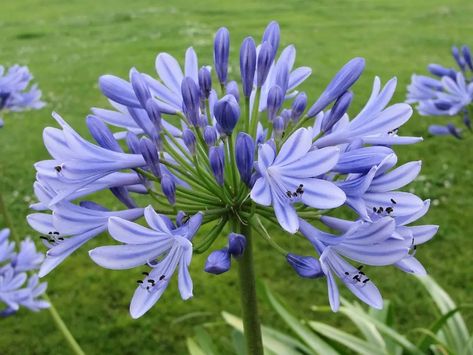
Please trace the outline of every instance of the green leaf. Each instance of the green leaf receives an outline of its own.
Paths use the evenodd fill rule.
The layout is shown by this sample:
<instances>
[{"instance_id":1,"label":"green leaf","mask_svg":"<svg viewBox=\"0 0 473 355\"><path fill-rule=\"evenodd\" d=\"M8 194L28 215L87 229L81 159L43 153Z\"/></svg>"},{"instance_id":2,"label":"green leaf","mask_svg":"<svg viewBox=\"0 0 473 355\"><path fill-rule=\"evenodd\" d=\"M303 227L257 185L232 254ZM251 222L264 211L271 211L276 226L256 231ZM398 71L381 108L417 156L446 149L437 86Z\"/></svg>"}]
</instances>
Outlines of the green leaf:
<instances>
[{"instance_id":1,"label":"green leaf","mask_svg":"<svg viewBox=\"0 0 473 355\"><path fill-rule=\"evenodd\" d=\"M244 337L242 332L235 330L233 330L232 335L232 341L236 354L237 355L247 355L246 350L245 338Z\"/></svg>"},{"instance_id":2,"label":"green leaf","mask_svg":"<svg viewBox=\"0 0 473 355\"><path fill-rule=\"evenodd\" d=\"M187 344L187 348L190 355L206 355L206 354L199 346L193 338L187 338L186 342Z\"/></svg>"},{"instance_id":3,"label":"green leaf","mask_svg":"<svg viewBox=\"0 0 473 355\"><path fill-rule=\"evenodd\" d=\"M275 297L270 291L268 287L265 284L265 293L271 305L286 323L294 332L315 354L326 355L336 355L339 353L337 351L321 338L304 325L289 312L285 308Z\"/></svg>"},{"instance_id":4,"label":"green leaf","mask_svg":"<svg viewBox=\"0 0 473 355\"><path fill-rule=\"evenodd\" d=\"M458 313L457 313L449 319L441 330L444 334L450 347L451 347L459 353L464 349L469 339L470 335L462 316ZM454 302L444 290L429 276L416 277L430 294L441 313L443 315L457 308Z\"/></svg>"},{"instance_id":5,"label":"green leaf","mask_svg":"<svg viewBox=\"0 0 473 355\"><path fill-rule=\"evenodd\" d=\"M194 328L195 330L195 338L197 341L200 347L204 350L205 354L210 355L214 355L218 354L218 352L209 334L204 328L199 326Z\"/></svg>"},{"instance_id":6,"label":"green leaf","mask_svg":"<svg viewBox=\"0 0 473 355\"><path fill-rule=\"evenodd\" d=\"M263 345L266 349L277 354L297 355L301 355L302 353L296 349L290 344L286 343L282 340L272 336L268 333L264 327L262 329ZM243 333L243 323L241 319L231 314L226 312L222 312L222 316L227 323L235 329L242 333Z\"/></svg>"},{"instance_id":7,"label":"green leaf","mask_svg":"<svg viewBox=\"0 0 473 355\"><path fill-rule=\"evenodd\" d=\"M319 322L309 321L309 326L317 332L326 337L333 340L362 355L374 355L387 354L386 351L375 344L371 344L368 342L331 326Z\"/></svg>"},{"instance_id":8,"label":"green leaf","mask_svg":"<svg viewBox=\"0 0 473 355\"><path fill-rule=\"evenodd\" d=\"M420 355L424 353L419 349L404 336L399 333L395 330L377 319L370 316L363 311L355 308L355 307L349 309L345 306L340 308L340 311L348 316L349 313L351 318L353 316L355 324L358 320L369 322L376 326L380 332L386 335L412 354L416 354Z\"/></svg>"},{"instance_id":9,"label":"green leaf","mask_svg":"<svg viewBox=\"0 0 473 355\"><path fill-rule=\"evenodd\" d=\"M433 338L428 334L431 333L435 335L444 325L451 317L455 315L455 313L459 311L459 307L444 314L432 324L432 326L428 329L429 333L426 334L425 334L423 338L419 341L418 346L421 350L426 351L429 347L429 338Z\"/></svg>"},{"instance_id":10,"label":"green leaf","mask_svg":"<svg viewBox=\"0 0 473 355\"><path fill-rule=\"evenodd\" d=\"M418 329L414 329L414 331L423 333L427 338L427 345L425 352L429 352L427 350L432 347L440 347L446 351L450 354L454 354L450 348L445 344L443 340L442 340L434 333L428 329L422 328L416 328ZM430 339L432 339L434 343L428 341Z\"/></svg>"}]
</instances>

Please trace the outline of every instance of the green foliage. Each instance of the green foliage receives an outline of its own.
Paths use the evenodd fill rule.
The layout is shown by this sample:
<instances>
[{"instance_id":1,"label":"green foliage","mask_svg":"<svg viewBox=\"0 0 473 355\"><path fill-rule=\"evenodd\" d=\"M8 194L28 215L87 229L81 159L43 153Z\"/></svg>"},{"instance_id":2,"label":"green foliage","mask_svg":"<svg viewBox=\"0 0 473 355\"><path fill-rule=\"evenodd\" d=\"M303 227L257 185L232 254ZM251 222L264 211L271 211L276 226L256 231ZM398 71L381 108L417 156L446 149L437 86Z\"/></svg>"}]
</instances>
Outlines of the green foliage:
<instances>
[{"instance_id":1,"label":"green foliage","mask_svg":"<svg viewBox=\"0 0 473 355\"><path fill-rule=\"evenodd\" d=\"M473 333L469 332L461 312L461 307L457 307L448 294L431 277L418 277L419 282L425 287L431 300L435 304L438 317L430 328L417 328L412 331L399 331L393 326L394 308L390 303L386 302L384 309L379 311L374 309L365 310L359 303L342 300L341 313L352 321L359 330L356 335L319 321L297 319L275 296L266 286L265 291L268 300L272 307L283 320L288 328L292 330L293 336L271 328L263 327L263 344L268 353L297 355L306 354L339 354L354 353L362 355L420 355L424 354L473 355ZM188 348L191 355L199 355L198 351L206 351L208 347L209 335L202 337L202 332L207 332L202 328L198 328L199 331L195 338L188 338ZM242 322L239 318L223 311L223 317L226 323L239 332L243 332ZM326 307L320 307L312 306L313 310L319 312L332 312ZM417 341L413 343L409 338L416 337Z\"/></svg>"}]
</instances>

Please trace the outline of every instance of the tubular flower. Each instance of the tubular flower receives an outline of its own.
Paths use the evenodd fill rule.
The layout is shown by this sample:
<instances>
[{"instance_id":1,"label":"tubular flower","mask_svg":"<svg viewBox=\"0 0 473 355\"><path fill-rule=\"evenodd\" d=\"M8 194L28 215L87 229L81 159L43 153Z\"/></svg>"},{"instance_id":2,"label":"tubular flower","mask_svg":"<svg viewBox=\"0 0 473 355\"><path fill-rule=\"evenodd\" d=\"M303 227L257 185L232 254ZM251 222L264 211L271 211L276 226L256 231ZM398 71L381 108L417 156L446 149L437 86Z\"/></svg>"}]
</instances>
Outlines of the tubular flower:
<instances>
[{"instance_id":1,"label":"tubular flower","mask_svg":"<svg viewBox=\"0 0 473 355\"><path fill-rule=\"evenodd\" d=\"M406 270L421 270L410 252L415 244L425 242L433 231L406 226L417 216L427 211L423 202L413 194L398 190L414 179L420 169L420 163L414 162L395 168L397 157L392 145L418 143L422 138L398 136L398 132L411 116L412 110L408 104L389 104L397 84L393 78L382 89L380 78L375 78L371 96L361 111L350 119L348 114L353 97L350 89L364 70L365 62L361 57L351 60L335 75L319 98L312 99L295 89L312 73L309 67L294 68L296 49L290 44L279 53L280 29L276 22L270 22L259 44L250 36L242 42L237 60L233 64L229 30L222 27L214 37L213 67L200 63L192 47L186 51L183 69L168 53L157 54L156 63L157 77L131 69L129 81L108 74L99 78L99 87L114 109L93 108L86 122L96 144L85 140L58 115L53 115L62 129L47 127L43 136L45 145L52 158L35 164L37 172L34 188L38 201L31 206L36 212L27 217L30 225L40 233L48 251L39 275L44 276L89 240L106 231L120 244L98 247L90 251L90 258L100 266L111 269L147 268L131 300L130 313L135 318L142 316L159 300L176 272L182 299L188 299L194 294L189 268L193 253L206 253L206 263L199 268L216 275L231 271L231 264L248 262L252 252L252 230L262 235L301 277L312 279L328 278L331 305L336 309L339 301L334 279L339 278L359 297L374 307L381 307L382 300L376 287L367 281L346 259L370 265L394 264ZM346 204L358 214L357 220L339 224L350 224L339 237L322 232L311 224L325 213ZM300 255L285 250L276 242L282 235L302 233L313 245L318 255ZM110 193L126 208L110 210L88 199L100 192ZM268 234L265 223L271 224L281 232L272 239ZM240 68L238 75L228 67L234 64ZM147 226L138 221L143 215ZM198 231L206 223L205 232Z\"/></svg>"},{"instance_id":2,"label":"tubular flower","mask_svg":"<svg viewBox=\"0 0 473 355\"><path fill-rule=\"evenodd\" d=\"M470 110L473 100L473 69L471 53L469 47L465 45L460 49L456 47L452 47L452 55L457 65L458 69L444 67L437 64L430 64L427 69L435 77L413 74L408 89L407 99L406 102L416 104L418 113L423 116L460 116L465 126L471 131L471 123ZM433 125L429 127L429 133L433 135L450 135L459 139L461 130L455 127L454 123L450 123L443 125Z\"/></svg>"}]
</instances>

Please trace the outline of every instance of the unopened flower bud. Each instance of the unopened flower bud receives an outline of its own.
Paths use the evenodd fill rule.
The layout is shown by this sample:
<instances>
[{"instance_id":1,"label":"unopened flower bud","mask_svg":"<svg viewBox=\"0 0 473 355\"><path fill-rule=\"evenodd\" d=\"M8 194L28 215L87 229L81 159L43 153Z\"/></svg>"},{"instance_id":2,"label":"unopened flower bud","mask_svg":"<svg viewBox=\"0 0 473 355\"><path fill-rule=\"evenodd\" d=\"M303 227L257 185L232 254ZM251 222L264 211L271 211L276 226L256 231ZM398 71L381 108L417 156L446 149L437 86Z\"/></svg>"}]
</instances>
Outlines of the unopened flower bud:
<instances>
[{"instance_id":1,"label":"unopened flower bud","mask_svg":"<svg viewBox=\"0 0 473 355\"><path fill-rule=\"evenodd\" d=\"M243 235L235 233L230 233L228 237L228 251L233 257L237 258L243 255L246 245L246 239Z\"/></svg>"},{"instance_id":2,"label":"unopened flower bud","mask_svg":"<svg viewBox=\"0 0 473 355\"><path fill-rule=\"evenodd\" d=\"M229 52L230 44L230 37L229 32L226 28L222 27L217 32L215 36L214 43L214 59L215 69L220 83L225 84L227 79L228 65Z\"/></svg>"},{"instance_id":3,"label":"unopened flower bud","mask_svg":"<svg viewBox=\"0 0 473 355\"><path fill-rule=\"evenodd\" d=\"M198 74L198 78L201 96L203 98L207 99L209 96L212 87L211 76L210 72L206 67L202 67L199 71Z\"/></svg>"},{"instance_id":4,"label":"unopened flower bud","mask_svg":"<svg viewBox=\"0 0 473 355\"><path fill-rule=\"evenodd\" d=\"M225 134L230 135L237 123L240 115L240 109L238 103L233 95L226 95L216 103L214 107L214 115L217 121L221 127Z\"/></svg>"},{"instance_id":5,"label":"unopened flower bud","mask_svg":"<svg viewBox=\"0 0 473 355\"><path fill-rule=\"evenodd\" d=\"M302 92L297 95L292 104L291 109L291 118L294 122L298 121L305 110L307 106L307 95L303 92Z\"/></svg>"},{"instance_id":6,"label":"unopened flower bud","mask_svg":"<svg viewBox=\"0 0 473 355\"><path fill-rule=\"evenodd\" d=\"M251 136L243 132L240 132L237 137L235 145L235 154L236 164L241 178L243 182L249 186L253 169L254 157L255 145L253 140Z\"/></svg>"},{"instance_id":7,"label":"unopened flower bud","mask_svg":"<svg viewBox=\"0 0 473 355\"><path fill-rule=\"evenodd\" d=\"M236 81L230 81L226 86L226 94L234 96L237 102L239 102L240 97L238 85Z\"/></svg>"},{"instance_id":8,"label":"unopened flower bud","mask_svg":"<svg viewBox=\"0 0 473 355\"><path fill-rule=\"evenodd\" d=\"M282 105L284 101L284 94L281 88L277 85L276 85L272 87L271 87L268 93L267 100L267 113L269 121L273 121L282 106Z\"/></svg>"},{"instance_id":9,"label":"unopened flower bud","mask_svg":"<svg viewBox=\"0 0 473 355\"><path fill-rule=\"evenodd\" d=\"M222 248L224 249L214 251L210 253L206 261L205 268L204 270L209 273L216 274L216 275L221 274L229 270L231 266L231 257L229 252L227 248Z\"/></svg>"},{"instance_id":10,"label":"unopened flower bud","mask_svg":"<svg viewBox=\"0 0 473 355\"><path fill-rule=\"evenodd\" d=\"M272 55L273 59L275 57L278 50L279 45L280 41L280 31L279 24L275 21L271 21L268 25L265 30L263 35L262 42L268 42L271 44L272 50Z\"/></svg>"},{"instance_id":11,"label":"unopened flower bud","mask_svg":"<svg viewBox=\"0 0 473 355\"><path fill-rule=\"evenodd\" d=\"M86 119L86 123L91 134L98 144L102 147L106 149L118 152L124 152L120 146L114 137L113 134L107 126L102 120L95 116L89 115Z\"/></svg>"},{"instance_id":12,"label":"unopened flower bud","mask_svg":"<svg viewBox=\"0 0 473 355\"><path fill-rule=\"evenodd\" d=\"M274 59L273 50L272 45L268 42L263 42L260 47L257 59L257 87L261 87L266 80L269 70Z\"/></svg>"},{"instance_id":13,"label":"unopened flower bud","mask_svg":"<svg viewBox=\"0 0 473 355\"><path fill-rule=\"evenodd\" d=\"M209 147L215 145L215 144L217 140L217 132L215 127L211 126L206 126L204 130L204 135L203 133L204 139L204 140Z\"/></svg>"},{"instance_id":14,"label":"unopened flower bud","mask_svg":"<svg viewBox=\"0 0 473 355\"><path fill-rule=\"evenodd\" d=\"M200 92L198 87L193 79L189 77L185 77L182 82L181 87L181 91L183 99L183 110L190 124L194 126L198 126L199 122L200 112Z\"/></svg>"},{"instance_id":15,"label":"unopened flower bud","mask_svg":"<svg viewBox=\"0 0 473 355\"><path fill-rule=\"evenodd\" d=\"M247 37L243 42L240 51L240 70L242 82L243 93L246 98L250 97L253 87L256 68L256 46L254 41L252 37Z\"/></svg>"},{"instance_id":16,"label":"unopened flower bud","mask_svg":"<svg viewBox=\"0 0 473 355\"><path fill-rule=\"evenodd\" d=\"M342 117L346 112L348 108L351 103L353 97L352 93L348 91L338 98L330 111L323 119L321 126L321 130L324 132L328 132Z\"/></svg>"},{"instance_id":17,"label":"unopened flower bud","mask_svg":"<svg viewBox=\"0 0 473 355\"><path fill-rule=\"evenodd\" d=\"M273 131L276 137L281 137L283 132L284 132L285 127L285 123L283 118L280 116L276 116L278 117L275 117L272 123L273 123Z\"/></svg>"},{"instance_id":18,"label":"unopened flower bud","mask_svg":"<svg viewBox=\"0 0 473 355\"><path fill-rule=\"evenodd\" d=\"M196 139L195 135L189 128L185 128L183 131L182 136L184 143L192 155L194 155L196 151Z\"/></svg>"},{"instance_id":19,"label":"unopened flower bud","mask_svg":"<svg viewBox=\"0 0 473 355\"><path fill-rule=\"evenodd\" d=\"M156 177L161 178L161 172L159 158L157 148L155 144L151 140L147 138L142 138L140 141L140 147L141 153L150 170Z\"/></svg>"},{"instance_id":20,"label":"unopened flower bud","mask_svg":"<svg viewBox=\"0 0 473 355\"><path fill-rule=\"evenodd\" d=\"M153 99L149 99L146 103L145 108L148 115L150 119L154 125L157 131L161 129L161 114L159 106L157 102Z\"/></svg>"},{"instance_id":21,"label":"unopened flower bud","mask_svg":"<svg viewBox=\"0 0 473 355\"><path fill-rule=\"evenodd\" d=\"M452 54L455 60L462 71L465 69L465 61L462 57L459 50L456 46L453 46L452 49Z\"/></svg>"},{"instance_id":22,"label":"unopened flower bud","mask_svg":"<svg viewBox=\"0 0 473 355\"><path fill-rule=\"evenodd\" d=\"M161 186L163 194L165 195L171 205L174 205L176 201L176 188L174 179L169 175L168 174L164 174L161 179Z\"/></svg>"},{"instance_id":23,"label":"unopened flower bud","mask_svg":"<svg viewBox=\"0 0 473 355\"><path fill-rule=\"evenodd\" d=\"M293 268L300 277L307 278L316 278L324 275L319 260L313 257L307 256L302 256L289 253L291 254L287 254L286 258L288 262Z\"/></svg>"},{"instance_id":24,"label":"unopened flower bud","mask_svg":"<svg viewBox=\"0 0 473 355\"><path fill-rule=\"evenodd\" d=\"M135 69L133 68L130 72L130 76L132 87L138 100L143 108L145 107L146 103L151 97L151 95L147 84L145 80L141 74Z\"/></svg>"},{"instance_id":25,"label":"unopened flower bud","mask_svg":"<svg viewBox=\"0 0 473 355\"><path fill-rule=\"evenodd\" d=\"M223 146L212 146L209 150L209 160L211 169L218 184L222 186L224 185L224 155Z\"/></svg>"},{"instance_id":26,"label":"unopened flower bud","mask_svg":"<svg viewBox=\"0 0 473 355\"><path fill-rule=\"evenodd\" d=\"M468 46L464 45L463 47L462 45L462 51L463 57L470 70L473 71L473 62L470 49Z\"/></svg>"},{"instance_id":27,"label":"unopened flower bud","mask_svg":"<svg viewBox=\"0 0 473 355\"><path fill-rule=\"evenodd\" d=\"M340 96L352 86L358 79L364 70L365 64L365 59L357 57L351 60L342 67L342 68L335 76L318 99L309 110L307 114L308 117L313 117L315 116L332 102Z\"/></svg>"}]
</instances>

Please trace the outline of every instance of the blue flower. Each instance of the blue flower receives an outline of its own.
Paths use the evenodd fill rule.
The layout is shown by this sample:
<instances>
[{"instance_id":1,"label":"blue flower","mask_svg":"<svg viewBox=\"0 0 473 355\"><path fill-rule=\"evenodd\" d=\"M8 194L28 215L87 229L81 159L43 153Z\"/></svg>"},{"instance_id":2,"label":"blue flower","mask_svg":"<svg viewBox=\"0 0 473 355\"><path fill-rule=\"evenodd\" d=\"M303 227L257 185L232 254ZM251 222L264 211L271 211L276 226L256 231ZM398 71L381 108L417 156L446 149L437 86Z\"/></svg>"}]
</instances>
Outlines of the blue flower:
<instances>
[{"instance_id":1,"label":"blue flower","mask_svg":"<svg viewBox=\"0 0 473 355\"><path fill-rule=\"evenodd\" d=\"M310 129L301 128L296 131L283 145L277 154L272 145L268 143L262 144L258 150L258 168L261 175L255 183L251 191L251 197L256 203L266 206L272 205L279 223L288 232L295 233L299 226L297 214L294 207L294 203L301 202L311 207L325 209L337 207L344 203L346 194L331 182L317 178L334 167L338 160L339 154L339 148L331 147L310 151L312 144L312 133Z\"/></svg>"},{"instance_id":2,"label":"blue flower","mask_svg":"<svg viewBox=\"0 0 473 355\"><path fill-rule=\"evenodd\" d=\"M313 245L320 256L320 261L322 269L327 278L330 305L335 312L339 307L339 293L334 274L362 301L375 308L382 308L383 300L377 288L361 269L353 266L343 258L348 258L358 263L376 266L392 265L408 256L411 241L393 237L395 230L395 220L390 217L384 217L373 223L359 221L353 225L340 236L320 231L302 219L300 221L300 231Z\"/></svg>"},{"instance_id":3,"label":"blue flower","mask_svg":"<svg viewBox=\"0 0 473 355\"><path fill-rule=\"evenodd\" d=\"M112 237L123 244L119 245L98 247L89 252L91 258L100 266L111 269L127 269L147 265L153 268L139 284L132 299L130 307L130 313L133 318L139 318L151 308L159 299L167 287L174 272L178 269L178 283L181 296L184 300L192 297L192 281L188 269L192 256L192 240L202 221L202 214L197 214L191 217L187 223L177 227L165 216L156 213L152 207L148 206L144 213L146 221L151 229L142 226L117 217L110 218L108 228Z\"/></svg>"},{"instance_id":4,"label":"blue flower","mask_svg":"<svg viewBox=\"0 0 473 355\"><path fill-rule=\"evenodd\" d=\"M30 86L33 77L26 66L14 65L7 70L2 66L0 64L0 114L1 115L3 111L10 111L17 112L29 109L41 109L45 104L41 99L41 93L36 84ZM1 116L0 116L0 127L4 125Z\"/></svg>"},{"instance_id":5,"label":"blue flower","mask_svg":"<svg viewBox=\"0 0 473 355\"><path fill-rule=\"evenodd\" d=\"M43 254L37 252L34 243L29 239L24 240L19 247L18 253L14 252L15 243L10 243L8 239L10 232L7 228L0 231L0 306L2 302L6 306L0 310L0 316L6 317L15 313L22 306L34 311L38 311L50 307L49 303L41 298L47 287L47 283L39 283L37 274L32 274L29 278L27 272L35 271L44 258Z\"/></svg>"}]
</instances>

